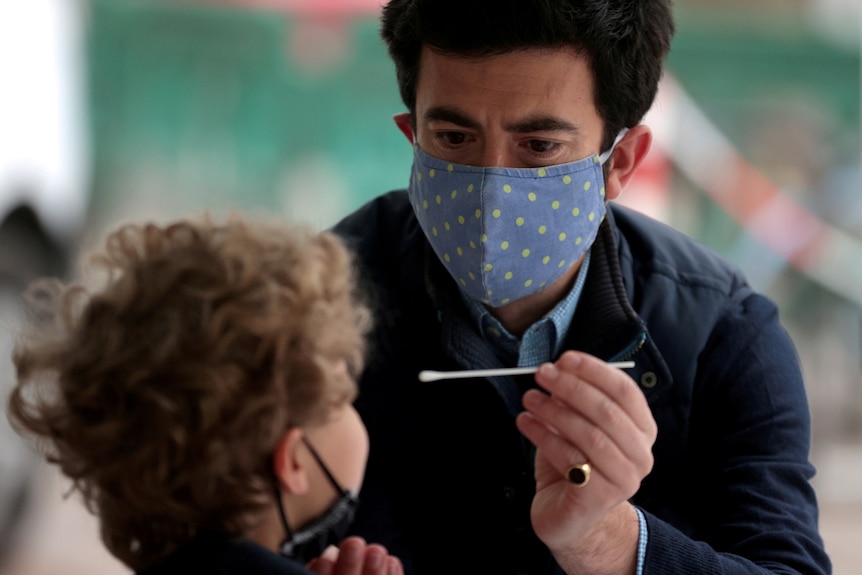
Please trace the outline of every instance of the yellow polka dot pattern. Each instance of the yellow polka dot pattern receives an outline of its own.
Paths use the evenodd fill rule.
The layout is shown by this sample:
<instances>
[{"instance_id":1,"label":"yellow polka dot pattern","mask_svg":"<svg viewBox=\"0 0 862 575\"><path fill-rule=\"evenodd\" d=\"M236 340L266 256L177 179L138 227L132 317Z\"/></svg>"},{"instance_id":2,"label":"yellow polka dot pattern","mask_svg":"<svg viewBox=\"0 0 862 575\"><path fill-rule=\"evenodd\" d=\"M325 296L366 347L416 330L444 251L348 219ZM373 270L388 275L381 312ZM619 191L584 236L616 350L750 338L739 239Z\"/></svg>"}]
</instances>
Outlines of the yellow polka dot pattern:
<instances>
[{"instance_id":1,"label":"yellow polka dot pattern","mask_svg":"<svg viewBox=\"0 0 862 575\"><path fill-rule=\"evenodd\" d=\"M426 154L417 147L408 192L415 214L433 249L458 284L470 295L493 306L500 306L540 290L557 280L576 263L593 242L605 212L604 198L605 194L600 165L594 156L568 164L525 169L472 167L441 161Z\"/></svg>"}]
</instances>

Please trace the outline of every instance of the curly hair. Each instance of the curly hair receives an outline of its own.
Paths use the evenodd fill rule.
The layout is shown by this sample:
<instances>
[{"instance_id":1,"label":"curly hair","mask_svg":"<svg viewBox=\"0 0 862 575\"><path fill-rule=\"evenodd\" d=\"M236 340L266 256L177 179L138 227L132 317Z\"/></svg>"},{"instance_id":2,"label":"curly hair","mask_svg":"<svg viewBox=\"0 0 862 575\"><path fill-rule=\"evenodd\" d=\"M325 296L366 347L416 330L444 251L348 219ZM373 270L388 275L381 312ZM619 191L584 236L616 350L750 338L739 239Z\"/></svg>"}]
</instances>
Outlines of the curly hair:
<instances>
[{"instance_id":1,"label":"curly hair","mask_svg":"<svg viewBox=\"0 0 862 575\"><path fill-rule=\"evenodd\" d=\"M33 439L48 461L57 464L101 522L101 536L108 550L134 570L163 558L203 529L241 535L254 525L262 509L272 504L272 455L285 429L324 422L331 408L356 399L356 378L363 367L371 313L358 295L352 257L336 236L304 227L247 222L235 215L219 226L206 216L197 223L189 219L164 226L126 224L109 235L102 249L91 256L94 270L103 272L98 288L46 279L32 283L26 294L35 319L12 353L18 379L8 403L10 421L19 433ZM337 360L345 360L353 377L333 376Z\"/></svg>"}]
</instances>

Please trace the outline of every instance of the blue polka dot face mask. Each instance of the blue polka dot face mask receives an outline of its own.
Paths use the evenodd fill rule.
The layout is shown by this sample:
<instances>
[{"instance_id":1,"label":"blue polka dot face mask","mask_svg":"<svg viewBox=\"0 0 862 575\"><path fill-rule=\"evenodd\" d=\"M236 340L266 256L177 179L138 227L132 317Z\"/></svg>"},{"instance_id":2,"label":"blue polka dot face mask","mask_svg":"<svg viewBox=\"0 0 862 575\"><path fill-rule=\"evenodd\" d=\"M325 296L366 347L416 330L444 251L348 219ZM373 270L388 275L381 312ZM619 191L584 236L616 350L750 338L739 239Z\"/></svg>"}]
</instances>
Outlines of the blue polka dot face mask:
<instances>
[{"instance_id":1,"label":"blue polka dot face mask","mask_svg":"<svg viewBox=\"0 0 862 575\"><path fill-rule=\"evenodd\" d=\"M475 167L450 163L428 155L416 145L408 195L421 227L441 262L468 295L493 307L499 307L542 290L557 280L583 256L595 240L599 226L605 215L605 193L602 166L613 150L570 163L538 168Z\"/></svg>"}]
</instances>

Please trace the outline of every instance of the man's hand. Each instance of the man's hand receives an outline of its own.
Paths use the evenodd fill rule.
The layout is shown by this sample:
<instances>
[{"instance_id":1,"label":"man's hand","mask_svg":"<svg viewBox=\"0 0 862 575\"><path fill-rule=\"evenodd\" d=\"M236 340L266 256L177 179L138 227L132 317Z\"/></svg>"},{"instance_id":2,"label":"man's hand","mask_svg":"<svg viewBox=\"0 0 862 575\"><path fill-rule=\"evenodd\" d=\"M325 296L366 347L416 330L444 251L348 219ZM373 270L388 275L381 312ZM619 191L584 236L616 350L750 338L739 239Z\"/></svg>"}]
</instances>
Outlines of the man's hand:
<instances>
[{"instance_id":1,"label":"man's hand","mask_svg":"<svg viewBox=\"0 0 862 575\"><path fill-rule=\"evenodd\" d=\"M320 557L309 562L306 568L320 575L404 575L403 566L398 558L390 555L383 545L375 544L368 544L361 538L354 535L345 539L338 548L329 546Z\"/></svg>"},{"instance_id":2,"label":"man's hand","mask_svg":"<svg viewBox=\"0 0 862 575\"><path fill-rule=\"evenodd\" d=\"M517 417L517 428L537 447L536 466L537 492L532 504L531 517L535 533L544 542L567 573L634 573L639 529L636 512L628 502L653 466L652 448L657 434L657 427L644 396L635 383L626 373L586 354L569 351L555 363L543 365L536 374L536 381L548 394L535 390L528 391L522 399L526 410ZM567 481L566 474L571 466L589 462L591 469L590 481L581 488Z\"/></svg>"}]
</instances>

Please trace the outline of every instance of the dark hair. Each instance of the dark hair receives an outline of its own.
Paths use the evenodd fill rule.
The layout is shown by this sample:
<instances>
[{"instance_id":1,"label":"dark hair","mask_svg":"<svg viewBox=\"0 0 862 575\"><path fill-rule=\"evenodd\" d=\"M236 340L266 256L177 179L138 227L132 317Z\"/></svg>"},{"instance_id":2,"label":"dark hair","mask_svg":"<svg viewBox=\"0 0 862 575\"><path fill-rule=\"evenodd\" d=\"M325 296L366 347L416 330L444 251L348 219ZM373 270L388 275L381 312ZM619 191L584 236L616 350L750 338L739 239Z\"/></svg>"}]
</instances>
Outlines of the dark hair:
<instances>
[{"instance_id":1,"label":"dark hair","mask_svg":"<svg viewBox=\"0 0 862 575\"><path fill-rule=\"evenodd\" d=\"M352 259L336 235L298 226L271 225L234 218L224 224L182 221L168 225L125 225L114 231L93 258L103 276L100 287L46 280L34 282L27 294L37 314L28 335L19 339L13 356L19 378L9 400L9 417L18 432L36 440L49 461L58 465L100 520L105 547L134 570L163 558L203 529L243 536L259 519L260 511L272 503L272 454L286 429L324 422L333 408L355 399L356 383L336 369L335 361L345 360L355 377L362 368L371 313L356 297Z\"/></svg>"},{"instance_id":2,"label":"dark hair","mask_svg":"<svg viewBox=\"0 0 862 575\"><path fill-rule=\"evenodd\" d=\"M415 113L416 90L422 45L443 54L468 57L492 56L529 48L571 48L588 58L595 80L595 105L604 122L603 149L609 147L620 130L637 124L650 108L656 95L665 57L669 50L674 28L670 0L390 0L383 9L381 34L395 63L401 97L411 113Z\"/></svg>"}]
</instances>

